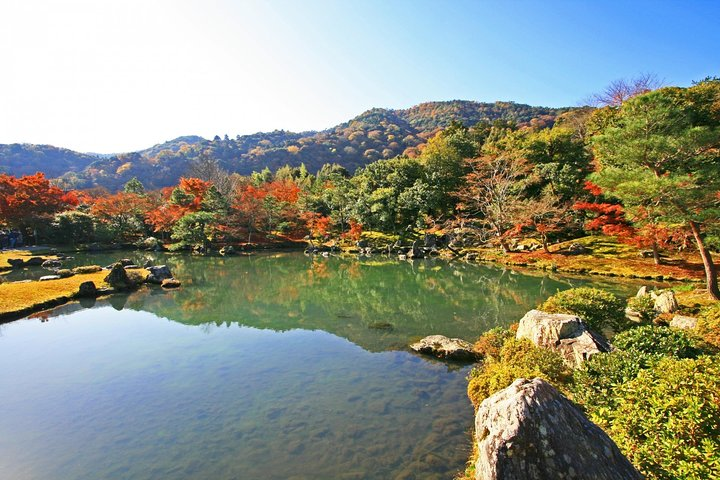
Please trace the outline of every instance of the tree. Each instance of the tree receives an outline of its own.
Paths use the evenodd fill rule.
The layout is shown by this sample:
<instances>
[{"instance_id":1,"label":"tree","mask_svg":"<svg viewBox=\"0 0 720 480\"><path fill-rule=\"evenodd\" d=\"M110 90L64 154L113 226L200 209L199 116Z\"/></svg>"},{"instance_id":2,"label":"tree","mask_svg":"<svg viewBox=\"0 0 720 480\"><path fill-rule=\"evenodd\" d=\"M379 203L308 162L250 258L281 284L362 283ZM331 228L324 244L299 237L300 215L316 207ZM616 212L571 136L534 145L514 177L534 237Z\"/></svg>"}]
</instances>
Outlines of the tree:
<instances>
[{"instance_id":1,"label":"tree","mask_svg":"<svg viewBox=\"0 0 720 480\"><path fill-rule=\"evenodd\" d=\"M607 106L618 107L630 98L647 93L662 86L662 82L653 74L647 73L639 76L633 79L620 79L612 82L601 92L590 97L589 102L591 105L604 107Z\"/></svg>"},{"instance_id":2,"label":"tree","mask_svg":"<svg viewBox=\"0 0 720 480\"><path fill-rule=\"evenodd\" d=\"M53 235L53 239L59 243L67 243L73 245L84 242L92 241L94 233L94 216L81 211L76 210L63 212L56 214L52 223Z\"/></svg>"},{"instance_id":3,"label":"tree","mask_svg":"<svg viewBox=\"0 0 720 480\"><path fill-rule=\"evenodd\" d=\"M144 227L144 221L152 206L149 199L145 196L132 193L119 192L113 195L96 198L89 212L110 228L109 235L113 236L118 236L125 240L132 240L143 233Z\"/></svg>"},{"instance_id":4,"label":"tree","mask_svg":"<svg viewBox=\"0 0 720 480\"><path fill-rule=\"evenodd\" d=\"M0 174L0 222L10 227L33 232L35 236L38 228L47 225L52 219L54 214L68 209L77 205L79 200L74 192L66 192L50 183L41 172L17 178L9 175Z\"/></svg>"},{"instance_id":5,"label":"tree","mask_svg":"<svg viewBox=\"0 0 720 480\"><path fill-rule=\"evenodd\" d=\"M145 190L143 184L136 178L138 177L134 177L126 183L124 187L124 193L131 193L139 195L145 195Z\"/></svg>"},{"instance_id":6,"label":"tree","mask_svg":"<svg viewBox=\"0 0 720 480\"><path fill-rule=\"evenodd\" d=\"M523 193L524 187L523 180L527 178L531 168L524 159L513 155L487 155L468 160L467 165L470 171L465 177L465 188L455 193L461 202L457 205L461 216L472 221L479 219L498 241L505 252L509 252L508 236L518 224L521 212L524 206L523 199Z\"/></svg>"},{"instance_id":7,"label":"tree","mask_svg":"<svg viewBox=\"0 0 720 480\"><path fill-rule=\"evenodd\" d=\"M199 211L201 212L197 212L189 213L178 220L173 229L172 238L182 244L189 246L200 246L207 249L216 232L217 222L216 216L212 213Z\"/></svg>"},{"instance_id":8,"label":"tree","mask_svg":"<svg viewBox=\"0 0 720 480\"><path fill-rule=\"evenodd\" d=\"M720 208L718 194L720 190L720 161L718 150L720 143L720 82L710 82L687 88L666 88L632 98L620 106L616 120L593 139L593 146L601 167L592 180L609 194L620 199L627 208L646 208L657 213L659 220L687 225L692 232L704 265L708 291L712 298L720 299L716 269L703 238L703 229L720 218Z\"/></svg>"}]
</instances>

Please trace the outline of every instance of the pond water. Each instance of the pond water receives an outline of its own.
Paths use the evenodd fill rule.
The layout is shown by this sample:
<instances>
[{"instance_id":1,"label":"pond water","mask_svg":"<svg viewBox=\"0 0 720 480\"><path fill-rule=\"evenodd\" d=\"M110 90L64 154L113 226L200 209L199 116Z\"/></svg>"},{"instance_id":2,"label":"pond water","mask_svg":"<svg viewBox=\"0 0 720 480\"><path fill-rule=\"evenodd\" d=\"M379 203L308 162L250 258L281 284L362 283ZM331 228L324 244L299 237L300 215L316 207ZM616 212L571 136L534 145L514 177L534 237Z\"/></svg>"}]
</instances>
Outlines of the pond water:
<instances>
[{"instance_id":1,"label":"pond water","mask_svg":"<svg viewBox=\"0 0 720 480\"><path fill-rule=\"evenodd\" d=\"M472 408L465 395L467 366L443 363L412 354L405 347L412 341L432 333L474 339L487 329L517 321L528 309L558 290L591 283L588 279L574 279L544 274L525 274L484 266L431 260L403 262L381 258L312 258L296 253L223 258L157 254L130 254L135 262L167 263L184 286L176 292L150 288L83 304L69 304L47 313L0 326L0 388L4 404L0 420L0 478L17 479L449 479L462 468L469 452ZM109 264L119 256L104 254L76 258L77 264ZM623 295L631 295L634 284L608 283L600 285Z\"/></svg>"}]
</instances>

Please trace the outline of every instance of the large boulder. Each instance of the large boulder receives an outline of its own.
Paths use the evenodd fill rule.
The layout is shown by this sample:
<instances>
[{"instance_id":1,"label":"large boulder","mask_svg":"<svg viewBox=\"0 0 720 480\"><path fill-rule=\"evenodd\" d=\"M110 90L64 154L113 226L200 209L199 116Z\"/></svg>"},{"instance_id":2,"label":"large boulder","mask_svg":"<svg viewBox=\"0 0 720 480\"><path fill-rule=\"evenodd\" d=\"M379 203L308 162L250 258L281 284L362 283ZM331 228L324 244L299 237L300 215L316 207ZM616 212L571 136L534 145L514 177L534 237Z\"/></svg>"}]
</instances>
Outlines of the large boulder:
<instances>
[{"instance_id":1,"label":"large boulder","mask_svg":"<svg viewBox=\"0 0 720 480\"><path fill-rule=\"evenodd\" d=\"M634 480L643 478L623 455L607 434L594 424L571 402L550 384L538 378L532 380L519 379L509 386L484 400L478 409L475 420L475 439L478 451L475 474L476 480L520 480L575 479L610 480Z\"/></svg>"},{"instance_id":2,"label":"large boulder","mask_svg":"<svg viewBox=\"0 0 720 480\"><path fill-rule=\"evenodd\" d=\"M91 281L87 281L80 284L77 295L82 298L92 298L96 297L98 292L95 284Z\"/></svg>"},{"instance_id":3,"label":"large boulder","mask_svg":"<svg viewBox=\"0 0 720 480\"><path fill-rule=\"evenodd\" d=\"M42 266L42 265L45 261L46 260L42 257L32 257L30 258L24 262L24 266Z\"/></svg>"},{"instance_id":4,"label":"large boulder","mask_svg":"<svg viewBox=\"0 0 720 480\"><path fill-rule=\"evenodd\" d=\"M556 350L562 355L568 365L574 368L595 354L610 351L611 347L602 336L590 330L588 326L577 316L565 314L552 314L536 310L530 310L520 321L516 335L518 339L526 338L541 347Z\"/></svg>"},{"instance_id":5,"label":"large boulder","mask_svg":"<svg viewBox=\"0 0 720 480\"><path fill-rule=\"evenodd\" d=\"M451 338L441 335L432 335L424 338L418 342L410 345L411 349L422 354L431 355L440 358L452 360L469 361L474 361L479 357L473 350L473 345L464 340L457 338Z\"/></svg>"},{"instance_id":6,"label":"large boulder","mask_svg":"<svg viewBox=\"0 0 720 480\"><path fill-rule=\"evenodd\" d=\"M174 278L168 266L166 265L159 265L157 266L152 266L145 268L150 272L145 282L157 284L162 284L163 280Z\"/></svg>"},{"instance_id":7,"label":"large boulder","mask_svg":"<svg viewBox=\"0 0 720 480\"><path fill-rule=\"evenodd\" d=\"M673 313L679 309L679 305L675 296L674 292L671 290L665 290L660 293L650 292L651 297L654 301L654 307L655 311L661 314L666 313Z\"/></svg>"},{"instance_id":8,"label":"large boulder","mask_svg":"<svg viewBox=\"0 0 720 480\"><path fill-rule=\"evenodd\" d=\"M11 258L10 257L7 261L12 267L13 268L20 268L24 266L25 262L23 259Z\"/></svg>"},{"instance_id":9,"label":"large boulder","mask_svg":"<svg viewBox=\"0 0 720 480\"><path fill-rule=\"evenodd\" d=\"M672 319L670 323L670 327L681 329L690 330L694 330L696 327L698 322L697 318L688 316L680 315L675 315Z\"/></svg>"},{"instance_id":10,"label":"large boulder","mask_svg":"<svg viewBox=\"0 0 720 480\"><path fill-rule=\"evenodd\" d=\"M109 273L104 280L107 283L113 288L117 290L128 290L134 288L135 284L128 276L121 262L119 262L113 265Z\"/></svg>"}]
</instances>

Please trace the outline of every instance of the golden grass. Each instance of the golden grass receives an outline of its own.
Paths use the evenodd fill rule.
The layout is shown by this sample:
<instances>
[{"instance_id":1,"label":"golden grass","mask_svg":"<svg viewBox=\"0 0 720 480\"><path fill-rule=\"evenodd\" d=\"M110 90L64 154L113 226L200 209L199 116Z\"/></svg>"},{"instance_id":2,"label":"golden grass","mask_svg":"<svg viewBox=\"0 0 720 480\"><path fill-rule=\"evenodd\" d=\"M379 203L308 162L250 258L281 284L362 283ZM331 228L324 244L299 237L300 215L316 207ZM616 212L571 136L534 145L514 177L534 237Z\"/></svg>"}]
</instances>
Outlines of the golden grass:
<instances>
[{"instance_id":1,"label":"golden grass","mask_svg":"<svg viewBox=\"0 0 720 480\"><path fill-rule=\"evenodd\" d=\"M41 257L45 260L52 258L57 258L53 255L48 256L48 252L44 251L40 251L32 252L28 250L5 250L0 252L0 269L9 269L13 267L8 263L8 259L22 258L26 260L31 257Z\"/></svg>"},{"instance_id":2,"label":"golden grass","mask_svg":"<svg viewBox=\"0 0 720 480\"><path fill-rule=\"evenodd\" d=\"M13 315L42 308L46 306L50 306L54 303L61 304L73 297L78 291L80 284L87 281L93 281L97 288L109 287L104 281L109 271L101 271L95 273L81 274L66 278L41 282L37 281L18 283L10 283L0 284L0 317ZM144 279L149 273L143 269L127 271L130 276L139 275Z\"/></svg>"},{"instance_id":3,"label":"golden grass","mask_svg":"<svg viewBox=\"0 0 720 480\"><path fill-rule=\"evenodd\" d=\"M664 281L701 281L704 277L702 264L698 255L667 258L664 265L655 265L651 258L643 258L638 248L618 242L614 237L590 236L550 246L550 254L538 250L534 252L520 252L505 254L496 249L486 249L466 250L476 252L479 260L499 263L514 266L518 266L569 273L590 274ZM579 255L567 255L562 252L574 242L591 249L590 253Z\"/></svg>"}]
</instances>

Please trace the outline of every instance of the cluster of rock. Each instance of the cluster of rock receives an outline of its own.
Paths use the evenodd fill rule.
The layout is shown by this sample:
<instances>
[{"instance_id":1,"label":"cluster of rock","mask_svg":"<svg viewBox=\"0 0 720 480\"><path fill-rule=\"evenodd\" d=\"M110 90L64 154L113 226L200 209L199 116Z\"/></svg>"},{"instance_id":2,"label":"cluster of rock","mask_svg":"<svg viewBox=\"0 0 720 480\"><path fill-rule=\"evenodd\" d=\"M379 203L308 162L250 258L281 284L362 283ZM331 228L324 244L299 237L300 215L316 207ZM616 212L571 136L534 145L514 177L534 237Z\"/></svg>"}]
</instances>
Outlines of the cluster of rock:
<instances>
[{"instance_id":1,"label":"cluster of rock","mask_svg":"<svg viewBox=\"0 0 720 480\"><path fill-rule=\"evenodd\" d=\"M527 379L522 378L486 399L479 406L475 419L475 440L478 453L475 469L475 480L554 479L575 479L590 478L600 480L633 480L644 478L623 455L607 434L589 420L582 411L550 384L539 378ZM515 338L531 340L537 346L557 351L569 366L575 368L594 355L611 351L612 347L603 336L591 330L582 319L574 315L552 314L532 309L520 321ZM413 350L445 359L474 360L472 345L462 340L432 335L410 346ZM652 296L656 311L671 314L677 310L677 301L672 291L650 292L646 289L638 294ZM680 328L694 328L695 318L676 315L670 325Z\"/></svg>"}]
</instances>

